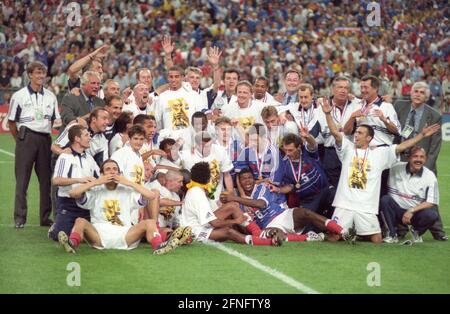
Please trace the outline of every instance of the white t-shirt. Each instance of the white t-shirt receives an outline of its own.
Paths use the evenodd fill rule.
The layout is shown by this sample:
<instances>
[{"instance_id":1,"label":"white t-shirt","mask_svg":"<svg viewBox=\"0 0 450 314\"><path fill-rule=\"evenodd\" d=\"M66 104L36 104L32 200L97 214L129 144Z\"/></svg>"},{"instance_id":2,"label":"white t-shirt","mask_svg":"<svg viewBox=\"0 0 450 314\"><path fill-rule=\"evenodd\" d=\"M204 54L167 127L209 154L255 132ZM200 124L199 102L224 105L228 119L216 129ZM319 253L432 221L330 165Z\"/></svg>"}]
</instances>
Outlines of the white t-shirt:
<instances>
[{"instance_id":1,"label":"white t-shirt","mask_svg":"<svg viewBox=\"0 0 450 314\"><path fill-rule=\"evenodd\" d=\"M206 226L211 221L217 219L213 212L211 207L210 202L203 189L199 187L193 187L187 191L182 208L181 219L181 226L189 226L193 228L202 227Z\"/></svg>"},{"instance_id":2,"label":"white t-shirt","mask_svg":"<svg viewBox=\"0 0 450 314\"><path fill-rule=\"evenodd\" d=\"M195 112L204 110L208 108L203 107L203 103L199 94L191 90L189 91L182 87L176 91L167 90L160 95L156 106L157 114L157 120L162 121L161 129L165 128L174 130L187 128L192 123L190 123L192 116Z\"/></svg>"},{"instance_id":3,"label":"white t-shirt","mask_svg":"<svg viewBox=\"0 0 450 314\"><path fill-rule=\"evenodd\" d=\"M123 112L132 112L133 116L134 117L135 117L140 114L152 115L155 116L156 112L156 105L153 101L151 105L146 104L148 105L143 109L139 108L135 103L131 103L123 106Z\"/></svg>"},{"instance_id":4,"label":"white t-shirt","mask_svg":"<svg viewBox=\"0 0 450 314\"><path fill-rule=\"evenodd\" d=\"M211 174L211 178L209 184L209 191L213 199L217 202L221 193L223 189L223 173L231 171L233 169L233 165L225 149L217 144L212 144L211 151L209 155L205 157L200 154L196 148L192 154L192 150L184 150L179 153L182 164L184 169L190 170L196 163L201 162L208 162L210 166Z\"/></svg>"},{"instance_id":5,"label":"white t-shirt","mask_svg":"<svg viewBox=\"0 0 450 314\"><path fill-rule=\"evenodd\" d=\"M270 93L266 92L264 97L263 98L258 100L259 101L263 102L265 105L266 106L278 106L282 104L276 100L275 99ZM256 100L254 97L253 95L253 99Z\"/></svg>"},{"instance_id":6,"label":"white t-shirt","mask_svg":"<svg viewBox=\"0 0 450 314\"><path fill-rule=\"evenodd\" d=\"M144 164L141 157L139 153L133 151L129 145L126 145L112 154L111 158L117 162L124 177L133 182L137 183L141 185L143 184L144 174Z\"/></svg>"},{"instance_id":7,"label":"white t-shirt","mask_svg":"<svg viewBox=\"0 0 450 314\"><path fill-rule=\"evenodd\" d=\"M115 154L113 153L120 149L124 146L123 139L122 140L123 136L121 133L116 133L110 141L109 144L109 151L110 155Z\"/></svg>"},{"instance_id":8,"label":"white t-shirt","mask_svg":"<svg viewBox=\"0 0 450 314\"><path fill-rule=\"evenodd\" d=\"M341 147L335 145L337 154L342 163L342 169L333 205L334 207L374 214L378 214L379 199L381 184L381 178L383 170L388 169L397 162L396 145L381 147L372 147L365 150L361 149L356 149L353 143L344 137L342 143Z\"/></svg>"},{"instance_id":9,"label":"white t-shirt","mask_svg":"<svg viewBox=\"0 0 450 314\"><path fill-rule=\"evenodd\" d=\"M85 193L77 202L80 207L91 210L91 221L93 224L98 223L109 223L113 225L126 226L130 226L137 223L137 211L147 203L141 194L128 187L119 184L115 190L108 190L105 185L98 186L94 187Z\"/></svg>"},{"instance_id":10,"label":"white t-shirt","mask_svg":"<svg viewBox=\"0 0 450 314\"><path fill-rule=\"evenodd\" d=\"M158 219L160 227L166 227L173 228L180 225L181 206L171 206L174 210L172 216L168 219L164 216L160 214ZM155 189L159 190L161 200L162 198L169 199L175 201L180 201L180 198L178 194L170 191L159 183L158 180L155 180L150 183L145 185L150 189Z\"/></svg>"},{"instance_id":11,"label":"white t-shirt","mask_svg":"<svg viewBox=\"0 0 450 314\"><path fill-rule=\"evenodd\" d=\"M265 105L263 102L256 100L251 100L250 105L246 108L242 108L238 105L237 101L232 101L228 104L223 106L221 110L222 111L222 115L227 117L231 119L237 119L239 122L239 126L245 130L255 123L263 123L261 116L261 112Z\"/></svg>"}]
</instances>

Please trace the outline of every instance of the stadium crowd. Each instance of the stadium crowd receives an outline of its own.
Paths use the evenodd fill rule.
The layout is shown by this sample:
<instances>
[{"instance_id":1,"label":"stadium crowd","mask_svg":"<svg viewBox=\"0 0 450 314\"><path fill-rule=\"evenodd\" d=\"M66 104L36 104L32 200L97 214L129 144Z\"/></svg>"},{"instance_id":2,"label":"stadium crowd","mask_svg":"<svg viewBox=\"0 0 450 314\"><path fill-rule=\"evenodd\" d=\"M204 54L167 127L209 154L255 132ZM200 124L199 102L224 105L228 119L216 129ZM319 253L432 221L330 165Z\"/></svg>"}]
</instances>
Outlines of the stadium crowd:
<instances>
[{"instance_id":1,"label":"stadium crowd","mask_svg":"<svg viewBox=\"0 0 450 314\"><path fill-rule=\"evenodd\" d=\"M19 88L11 98L8 116L11 132L16 141L16 178L15 225L19 230L26 225L27 209L26 193L33 165L39 178L41 225L50 226L49 237L60 241L66 251L73 252L83 239L98 248L132 249L144 237L160 255L192 240L232 240L242 244L279 245L284 241L318 241L343 239L353 243L357 235L373 242L397 243L410 230L413 242L422 242L421 235L429 229L436 240L447 240L438 211L439 199L436 164L441 144L441 112L445 111L450 93L448 10L445 1L381 2L381 27L368 27L366 2L224 1L164 1L140 2L90 1L80 6L81 25L68 25L65 3L41 2L2 3L0 34L1 86ZM59 137L51 144L51 127L60 120Z\"/></svg>"}]
</instances>

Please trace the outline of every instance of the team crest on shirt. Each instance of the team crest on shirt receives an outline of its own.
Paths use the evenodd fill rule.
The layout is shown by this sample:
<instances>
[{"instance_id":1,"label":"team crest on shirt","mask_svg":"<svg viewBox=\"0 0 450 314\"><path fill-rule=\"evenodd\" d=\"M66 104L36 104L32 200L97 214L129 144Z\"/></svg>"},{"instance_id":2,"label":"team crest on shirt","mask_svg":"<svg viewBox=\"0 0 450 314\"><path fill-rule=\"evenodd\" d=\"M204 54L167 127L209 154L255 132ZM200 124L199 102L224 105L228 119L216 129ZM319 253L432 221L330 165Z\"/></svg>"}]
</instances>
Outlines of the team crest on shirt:
<instances>
[{"instance_id":1,"label":"team crest on shirt","mask_svg":"<svg viewBox=\"0 0 450 314\"><path fill-rule=\"evenodd\" d=\"M174 129L188 127L189 125L189 120L188 116L189 106L185 100L184 98L176 98L178 99L173 99L168 101L168 105L170 112L170 117L172 122L172 126Z\"/></svg>"},{"instance_id":2,"label":"team crest on shirt","mask_svg":"<svg viewBox=\"0 0 450 314\"><path fill-rule=\"evenodd\" d=\"M109 222L114 225L122 226L124 225L122 221L121 221L119 217L120 213L119 201L117 200L105 200L104 203L103 208L104 206L104 211L105 219Z\"/></svg>"}]
</instances>

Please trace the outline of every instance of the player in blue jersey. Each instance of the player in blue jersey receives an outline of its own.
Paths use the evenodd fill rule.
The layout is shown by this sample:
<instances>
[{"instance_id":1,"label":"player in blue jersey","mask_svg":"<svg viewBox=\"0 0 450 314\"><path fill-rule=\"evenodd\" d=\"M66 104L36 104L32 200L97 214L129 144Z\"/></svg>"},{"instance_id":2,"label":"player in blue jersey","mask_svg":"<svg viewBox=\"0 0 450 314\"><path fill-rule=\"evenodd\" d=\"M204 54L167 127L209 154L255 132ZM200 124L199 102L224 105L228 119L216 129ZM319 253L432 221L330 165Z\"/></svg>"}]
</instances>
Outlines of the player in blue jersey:
<instances>
[{"instance_id":1,"label":"player in blue jersey","mask_svg":"<svg viewBox=\"0 0 450 314\"><path fill-rule=\"evenodd\" d=\"M254 219L259 226L268 237L275 236L280 236L289 241L300 241L323 240L323 238L312 232L305 234L301 234L305 227L312 224L321 229L342 236L342 238L350 242L354 242L355 236L353 230L345 230L335 222L315 213L308 209L302 207L290 208L287 205L284 193L281 189L270 184L263 183L256 184L251 169L245 168L238 175L238 179L242 197L237 196L229 193L222 193L220 198L222 203L233 202L237 202L244 206L244 209L253 214Z\"/></svg>"}]
</instances>

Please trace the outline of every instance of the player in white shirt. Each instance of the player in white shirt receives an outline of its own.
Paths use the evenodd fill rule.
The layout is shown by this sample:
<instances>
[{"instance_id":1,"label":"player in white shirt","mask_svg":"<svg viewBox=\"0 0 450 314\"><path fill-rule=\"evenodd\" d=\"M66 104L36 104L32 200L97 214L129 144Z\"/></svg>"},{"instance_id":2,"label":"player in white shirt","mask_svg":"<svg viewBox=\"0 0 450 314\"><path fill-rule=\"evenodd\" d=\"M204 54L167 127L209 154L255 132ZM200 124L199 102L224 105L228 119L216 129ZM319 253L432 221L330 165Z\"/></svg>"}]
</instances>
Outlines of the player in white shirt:
<instances>
[{"instance_id":1,"label":"player in white shirt","mask_svg":"<svg viewBox=\"0 0 450 314\"><path fill-rule=\"evenodd\" d=\"M170 90L166 91L159 95L157 105L157 109L156 117L157 121L161 121L161 129L168 129L175 130L187 128L190 124L191 118L194 113L198 111L202 111L206 109L203 105L199 94L191 90L187 90L182 87L183 71L180 67L171 67L168 72L168 78Z\"/></svg>"},{"instance_id":2,"label":"player in white shirt","mask_svg":"<svg viewBox=\"0 0 450 314\"><path fill-rule=\"evenodd\" d=\"M399 162L390 169L388 184L388 190L389 194L382 197L380 203L380 209L390 233L383 241L389 243L394 243L398 242L397 233L397 224L412 225L413 242L423 242L421 235L425 233L434 223L438 218L439 192L437 179L434 173L424 166L427 157L424 149L416 146L411 149L408 162Z\"/></svg>"},{"instance_id":3,"label":"player in white shirt","mask_svg":"<svg viewBox=\"0 0 450 314\"><path fill-rule=\"evenodd\" d=\"M187 90L191 90L199 94L202 100L202 105L205 109L205 111L211 109L219 88L221 80L221 69L219 65L222 52L218 47L209 47L207 55L207 60L210 64L212 66L214 78L214 84L207 88L200 88L200 81L202 77L202 69L195 67L188 67L185 71L185 82L182 82L182 86ZM170 36L164 36L161 44L165 54L164 57L164 64L167 70L174 66L172 58L172 54L175 47L171 40Z\"/></svg>"},{"instance_id":4,"label":"player in white shirt","mask_svg":"<svg viewBox=\"0 0 450 314\"><path fill-rule=\"evenodd\" d=\"M132 220L132 212L149 202L159 198L159 194L149 190L141 185L134 183L119 175L120 170L116 162L112 160L107 160L102 165L101 170L102 176L97 180L83 184L71 190L70 196L76 199L79 206L91 210L91 223L82 217L77 219L69 237L64 231L59 232L58 238L65 251L73 254L83 239L96 249L117 249L128 250L136 248L140 242L141 238L145 236L147 240L152 246L154 254L164 254L179 246L179 240L174 237L164 244L156 226L156 221L150 219L137 222Z\"/></svg>"},{"instance_id":5,"label":"player in white shirt","mask_svg":"<svg viewBox=\"0 0 450 314\"><path fill-rule=\"evenodd\" d=\"M88 130L91 136L90 147L86 151L86 153L92 156L98 165L101 165L109 156L109 146L108 141L105 136L104 132L109 122L109 114L106 109L101 107L97 107L90 113L89 119ZM52 146L52 151L56 153L68 146L69 141L67 129L75 125L80 125L74 122L69 124L65 130L61 133Z\"/></svg>"},{"instance_id":6,"label":"player in white shirt","mask_svg":"<svg viewBox=\"0 0 450 314\"><path fill-rule=\"evenodd\" d=\"M71 230L77 218L81 217L86 219L90 219L90 215L89 211L79 207L73 198L70 198L69 191L77 184L93 181L100 173L99 168L93 158L84 151L89 148L89 143L91 139L88 130L83 126L76 124L67 129L70 146L61 153L56 162L55 169L52 180L52 184L57 187L56 212L56 218L54 223L48 232L48 236L57 242L57 235L61 230L67 233Z\"/></svg>"},{"instance_id":7,"label":"player in white shirt","mask_svg":"<svg viewBox=\"0 0 450 314\"><path fill-rule=\"evenodd\" d=\"M231 161L228 157L225 149L217 144L213 144L213 141L209 133L206 132L196 133L194 146L192 150L182 150L179 154L183 168L189 170L197 163L202 161L208 163L210 167L211 177L208 186L209 197L218 205L220 193L222 192L224 181L225 183L226 190L232 192L233 190L233 181L230 172L233 168L233 165Z\"/></svg>"},{"instance_id":8,"label":"player in white shirt","mask_svg":"<svg viewBox=\"0 0 450 314\"><path fill-rule=\"evenodd\" d=\"M221 110L223 116L230 118L234 129L233 139L239 136L239 138L243 143L245 140L245 132L255 123L262 123L261 112L265 105L265 104L257 100L252 100L252 86L250 82L246 81L240 81L237 86L237 97L236 101L232 101L226 105L223 106Z\"/></svg>"},{"instance_id":9,"label":"player in white shirt","mask_svg":"<svg viewBox=\"0 0 450 314\"><path fill-rule=\"evenodd\" d=\"M160 184L157 179L146 185L150 188L159 190L160 194L159 217L158 219L160 228L169 228L174 230L179 227L180 223L181 207L182 203L180 199L179 192L183 184L183 175L178 171L174 171L170 170L165 173L165 179L163 184Z\"/></svg>"},{"instance_id":10,"label":"player in white shirt","mask_svg":"<svg viewBox=\"0 0 450 314\"><path fill-rule=\"evenodd\" d=\"M128 111L132 112L134 117L140 114L155 115L156 113L156 102L149 95L148 87L144 84L140 83L134 87L133 92L134 98L134 102L131 102L123 107L123 111Z\"/></svg>"},{"instance_id":11,"label":"player in white shirt","mask_svg":"<svg viewBox=\"0 0 450 314\"><path fill-rule=\"evenodd\" d=\"M238 243L252 245L282 245L278 238L264 239L259 237L261 230L251 218L240 210L239 206L236 202L231 202L223 205L214 211L207 196L211 173L208 162L199 162L194 165L191 170L191 182L187 185L188 189L182 209L181 220L182 226L190 226L197 242L207 242L208 240L221 241L231 240ZM236 225L241 225L252 235L245 235L233 228L231 228Z\"/></svg>"},{"instance_id":12,"label":"player in white shirt","mask_svg":"<svg viewBox=\"0 0 450 314\"><path fill-rule=\"evenodd\" d=\"M231 69L225 69L223 73L224 90L218 92L212 106L213 112L214 115L219 116L222 107L236 101L236 90L240 75L238 70L229 68Z\"/></svg>"},{"instance_id":13,"label":"player in white shirt","mask_svg":"<svg viewBox=\"0 0 450 314\"><path fill-rule=\"evenodd\" d=\"M145 131L143 127L139 125L133 125L128 131L128 135L129 139L128 143L124 145L125 146L118 150L110 157L117 162L121 170L124 177L129 180L140 185L144 184L143 183L144 175L144 163L141 156L139 151L142 147L145 137Z\"/></svg>"},{"instance_id":14,"label":"player in white shirt","mask_svg":"<svg viewBox=\"0 0 450 314\"><path fill-rule=\"evenodd\" d=\"M313 100L314 92L314 87L310 84L300 84L298 94L299 99L299 103L295 102L292 102L284 106L278 106L277 109L280 114L281 120L283 123L287 119L287 115L289 112L298 128L303 127L307 127L310 134L315 138L318 143L321 143L321 139L319 138L320 130L320 125L318 121L318 112L315 101Z\"/></svg>"},{"instance_id":15,"label":"player in white shirt","mask_svg":"<svg viewBox=\"0 0 450 314\"><path fill-rule=\"evenodd\" d=\"M267 130L267 138L271 144L273 144L277 147L281 147L282 140L285 135L291 133L297 135L299 134L299 130L295 122L291 121L287 121L286 120L284 124L280 124L280 120L279 117L278 112L274 106L267 106L263 108L261 113L261 117Z\"/></svg>"},{"instance_id":16,"label":"player in white shirt","mask_svg":"<svg viewBox=\"0 0 450 314\"><path fill-rule=\"evenodd\" d=\"M114 152L123 147L128 140L128 132L129 128L133 125L133 117L131 112L122 112L116 121L114 125L115 133L109 143L109 152L111 156Z\"/></svg>"},{"instance_id":17,"label":"player in white shirt","mask_svg":"<svg viewBox=\"0 0 450 314\"><path fill-rule=\"evenodd\" d=\"M164 156L164 152L161 151L158 147L159 136L156 131L157 129L157 123L155 117L151 115L139 114L141 115L136 116L133 121L134 125L141 125L145 130L145 139L140 151L141 156L144 162L144 166L145 174L144 179L146 182L150 180L154 172L156 164L161 156Z\"/></svg>"},{"instance_id":18,"label":"player in white shirt","mask_svg":"<svg viewBox=\"0 0 450 314\"><path fill-rule=\"evenodd\" d=\"M253 85L253 99L263 102L266 105L274 106L278 106L281 104L268 92L269 86L269 79L263 76L260 76L255 79L255 81Z\"/></svg>"},{"instance_id":19,"label":"player in white shirt","mask_svg":"<svg viewBox=\"0 0 450 314\"><path fill-rule=\"evenodd\" d=\"M369 75L362 78L360 83L361 87L361 93L362 99L361 108L354 111L344 126L344 133L347 135L351 135L355 129L355 126L362 124L371 125L375 132L375 136L369 146L392 145L395 135L399 134L401 126L398 120L397 114L392 104L384 101L378 94L378 89L380 85L379 79L373 76Z\"/></svg>"},{"instance_id":20,"label":"player in white shirt","mask_svg":"<svg viewBox=\"0 0 450 314\"><path fill-rule=\"evenodd\" d=\"M381 175L384 169L388 169L397 162L398 154L411 147L424 138L430 136L439 130L440 126L436 124L423 129L419 135L398 145L379 147L368 147L374 136L374 131L369 125L360 125L356 130L354 137L354 144L339 132L331 115L332 109L327 99L323 99L322 109L325 114L330 131L335 139L338 156L342 163L342 169L333 206L336 208L332 218L344 228L349 228L354 224L358 235L366 236L373 242L378 243L382 242L381 232L379 222L377 217L381 184Z\"/></svg>"},{"instance_id":21,"label":"player in white shirt","mask_svg":"<svg viewBox=\"0 0 450 314\"><path fill-rule=\"evenodd\" d=\"M173 130L169 129L165 129L161 130L159 138L162 139L171 138L175 140L181 139L183 143L181 149L184 150L191 150L194 143L194 139L195 135L199 132L206 131L213 135L215 131L208 121L207 115L203 112L198 111L193 114L191 120L191 124L187 129Z\"/></svg>"}]
</instances>

